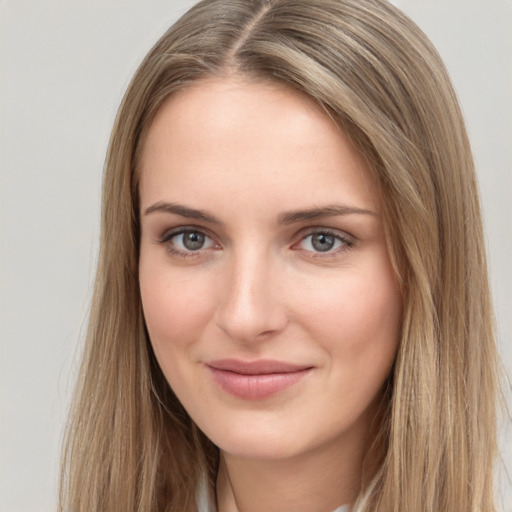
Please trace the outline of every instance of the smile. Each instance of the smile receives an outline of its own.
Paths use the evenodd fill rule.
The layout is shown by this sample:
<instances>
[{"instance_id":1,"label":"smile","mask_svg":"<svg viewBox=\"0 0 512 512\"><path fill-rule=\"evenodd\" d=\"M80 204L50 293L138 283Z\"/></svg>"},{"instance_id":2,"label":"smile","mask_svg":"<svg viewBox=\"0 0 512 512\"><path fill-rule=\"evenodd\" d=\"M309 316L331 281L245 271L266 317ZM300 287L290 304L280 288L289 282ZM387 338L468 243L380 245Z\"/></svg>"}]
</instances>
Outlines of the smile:
<instances>
[{"instance_id":1,"label":"smile","mask_svg":"<svg viewBox=\"0 0 512 512\"><path fill-rule=\"evenodd\" d=\"M299 365L273 360L261 360L248 362L231 359L211 361L206 365L217 384L225 391L233 396L247 400L261 400L281 392L299 382L314 369L310 366Z\"/></svg>"}]
</instances>

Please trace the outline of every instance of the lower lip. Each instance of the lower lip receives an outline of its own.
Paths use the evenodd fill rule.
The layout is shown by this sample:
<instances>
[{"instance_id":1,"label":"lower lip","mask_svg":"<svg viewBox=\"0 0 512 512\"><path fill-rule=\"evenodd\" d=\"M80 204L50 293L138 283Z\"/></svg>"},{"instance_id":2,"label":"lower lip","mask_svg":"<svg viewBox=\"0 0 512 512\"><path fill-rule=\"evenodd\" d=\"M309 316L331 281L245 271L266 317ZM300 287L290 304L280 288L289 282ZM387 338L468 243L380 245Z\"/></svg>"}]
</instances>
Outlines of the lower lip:
<instances>
[{"instance_id":1,"label":"lower lip","mask_svg":"<svg viewBox=\"0 0 512 512\"><path fill-rule=\"evenodd\" d=\"M248 400L262 400L285 390L302 380L312 370L309 368L292 372L283 373L261 374L254 374L246 375L225 370L221 370L208 366L216 382L223 390L236 397Z\"/></svg>"}]
</instances>

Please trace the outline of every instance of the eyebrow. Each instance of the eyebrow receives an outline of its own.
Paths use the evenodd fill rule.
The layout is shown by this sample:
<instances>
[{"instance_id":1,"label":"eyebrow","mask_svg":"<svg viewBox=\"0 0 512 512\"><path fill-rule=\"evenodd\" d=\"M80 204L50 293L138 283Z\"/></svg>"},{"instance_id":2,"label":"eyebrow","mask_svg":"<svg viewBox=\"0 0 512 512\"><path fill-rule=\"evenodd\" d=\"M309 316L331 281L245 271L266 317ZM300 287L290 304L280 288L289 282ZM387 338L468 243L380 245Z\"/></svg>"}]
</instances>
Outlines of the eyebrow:
<instances>
[{"instance_id":1,"label":"eyebrow","mask_svg":"<svg viewBox=\"0 0 512 512\"><path fill-rule=\"evenodd\" d=\"M177 203L170 203L161 201L150 206L145 210L144 215L147 215L156 212L168 213L178 215L182 217L205 221L214 224L221 224L223 223L211 214L203 210L191 208Z\"/></svg>"},{"instance_id":2,"label":"eyebrow","mask_svg":"<svg viewBox=\"0 0 512 512\"><path fill-rule=\"evenodd\" d=\"M319 218L346 215L357 214L368 215L378 217L377 213L370 210L360 208L342 204L332 204L324 207L285 212L278 216L278 220L279 224L291 224L297 222L316 219Z\"/></svg>"},{"instance_id":3,"label":"eyebrow","mask_svg":"<svg viewBox=\"0 0 512 512\"><path fill-rule=\"evenodd\" d=\"M203 210L199 210L177 203L167 203L163 201L160 201L148 207L144 213L145 216L155 212L168 213L191 219L203 220L212 224L222 224L222 222L213 215Z\"/></svg>"},{"instance_id":4,"label":"eyebrow","mask_svg":"<svg viewBox=\"0 0 512 512\"><path fill-rule=\"evenodd\" d=\"M366 215L377 217L377 213L370 210L360 208L342 204L333 204L322 207L284 212L278 216L278 224L292 224L297 222L311 220L319 218L353 214ZM205 221L213 224L222 225L223 223L213 215L203 210L191 208L180 204L160 201L150 206L144 211L144 216L156 212L160 212L178 215L182 217Z\"/></svg>"}]
</instances>

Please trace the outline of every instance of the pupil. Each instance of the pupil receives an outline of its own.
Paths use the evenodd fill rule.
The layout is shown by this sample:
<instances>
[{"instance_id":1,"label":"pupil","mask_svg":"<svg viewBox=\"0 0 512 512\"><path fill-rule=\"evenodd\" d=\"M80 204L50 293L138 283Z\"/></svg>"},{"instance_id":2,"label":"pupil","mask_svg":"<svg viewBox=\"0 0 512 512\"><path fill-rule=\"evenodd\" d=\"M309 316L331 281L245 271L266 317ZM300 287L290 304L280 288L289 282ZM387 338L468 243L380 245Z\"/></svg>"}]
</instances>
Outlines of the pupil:
<instances>
[{"instance_id":1,"label":"pupil","mask_svg":"<svg viewBox=\"0 0 512 512\"><path fill-rule=\"evenodd\" d=\"M320 252L325 252L331 249L334 245L335 241L333 235L323 234L316 234L318 235L313 235L312 240L312 244L315 249Z\"/></svg>"},{"instance_id":2,"label":"pupil","mask_svg":"<svg viewBox=\"0 0 512 512\"><path fill-rule=\"evenodd\" d=\"M183 239L183 243L186 248L190 250L196 250L201 249L204 244L204 235L200 233L196 232L188 232L184 234Z\"/></svg>"}]
</instances>

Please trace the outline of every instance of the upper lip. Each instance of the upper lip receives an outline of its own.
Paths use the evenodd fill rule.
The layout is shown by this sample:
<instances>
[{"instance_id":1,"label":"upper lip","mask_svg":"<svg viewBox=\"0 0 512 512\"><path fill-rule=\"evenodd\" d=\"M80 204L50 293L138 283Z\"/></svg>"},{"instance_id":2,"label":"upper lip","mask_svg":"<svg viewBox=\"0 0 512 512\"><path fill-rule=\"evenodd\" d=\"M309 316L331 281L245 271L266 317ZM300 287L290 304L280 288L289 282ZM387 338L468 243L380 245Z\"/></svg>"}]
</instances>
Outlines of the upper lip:
<instances>
[{"instance_id":1,"label":"upper lip","mask_svg":"<svg viewBox=\"0 0 512 512\"><path fill-rule=\"evenodd\" d=\"M296 364L277 360L266 359L262 359L251 361L247 361L235 359L222 359L208 362L207 365L212 368L219 370L230 371L236 373L250 375L254 375L278 373L290 373L305 370L311 368L311 365Z\"/></svg>"}]
</instances>

